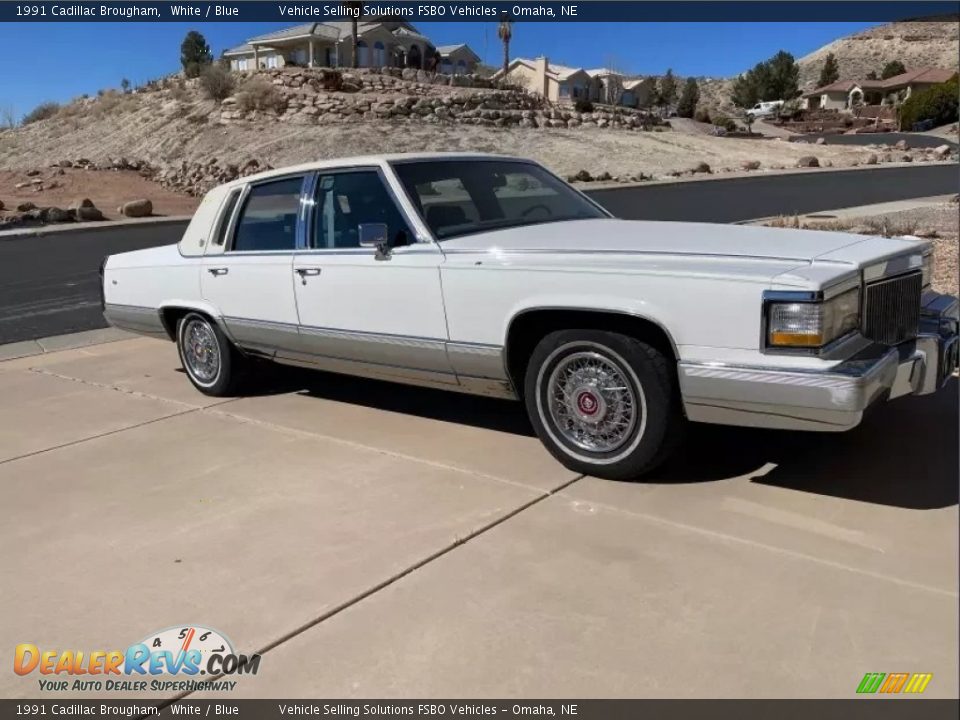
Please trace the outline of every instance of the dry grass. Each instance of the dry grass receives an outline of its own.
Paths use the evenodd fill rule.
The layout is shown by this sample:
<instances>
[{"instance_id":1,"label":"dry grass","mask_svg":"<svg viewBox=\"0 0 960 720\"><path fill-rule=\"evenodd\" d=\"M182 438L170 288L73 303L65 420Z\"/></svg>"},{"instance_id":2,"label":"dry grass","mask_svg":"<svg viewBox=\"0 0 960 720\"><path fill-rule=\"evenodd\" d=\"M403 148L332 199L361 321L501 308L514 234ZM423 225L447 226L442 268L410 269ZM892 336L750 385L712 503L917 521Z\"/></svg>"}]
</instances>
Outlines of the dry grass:
<instances>
[{"instance_id":1,"label":"dry grass","mask_svg":"<svg viewBox=\"0 0 960 720\"><path fill-rule=\"evenodd\" d=\"M888 237L905 236L919 236L927 239L933 246L935 266L932 283L935 290L957 296L960 284L958 277L958 255L960 251L960 215L956 201L871 216L820 220L795 216L783 216L771 219L764 224L773 227L847 232Z\"/></svg>"}]
</instances>

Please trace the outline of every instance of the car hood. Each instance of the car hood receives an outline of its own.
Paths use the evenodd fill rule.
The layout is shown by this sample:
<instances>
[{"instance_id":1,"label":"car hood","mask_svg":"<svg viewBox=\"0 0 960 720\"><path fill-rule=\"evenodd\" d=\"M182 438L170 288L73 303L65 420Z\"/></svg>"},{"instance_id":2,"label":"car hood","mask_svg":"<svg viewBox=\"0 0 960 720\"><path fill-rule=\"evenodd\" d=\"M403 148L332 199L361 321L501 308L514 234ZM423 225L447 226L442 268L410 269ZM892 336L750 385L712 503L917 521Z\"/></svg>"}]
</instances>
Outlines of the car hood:
<instances>
[{"instance_id":1,"label":"car hood","mask_svg":"<svg viewBox=\"0 0 960 720\"><path fill-rule=\"evenodd\" d=\"M879 238L845 233L720 224L593 219L531 225L443 240L441 246L446 251L471 251L503 254L539 252L590 254L597 253L656 254L765 259L803 264L829 255L833 261L845 262L844 250ZM887 241L885 249L876 248L876 255L888 254L893 250L911 248L913 243L900 240ZM863 252L850 253L859 259Z\"/></svg>"}]
</instances>

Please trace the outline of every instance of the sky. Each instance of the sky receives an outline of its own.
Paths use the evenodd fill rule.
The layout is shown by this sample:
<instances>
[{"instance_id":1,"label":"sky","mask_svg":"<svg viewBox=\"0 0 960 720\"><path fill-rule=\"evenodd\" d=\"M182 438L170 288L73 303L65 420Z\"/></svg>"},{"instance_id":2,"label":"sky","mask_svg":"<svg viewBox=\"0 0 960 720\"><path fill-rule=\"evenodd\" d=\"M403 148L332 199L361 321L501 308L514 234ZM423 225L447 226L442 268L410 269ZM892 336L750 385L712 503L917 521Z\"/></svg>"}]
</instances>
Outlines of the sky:
<instances>
[{"instance_id":1,"label":"sky","mask_svg":"<svg viewBox=\"0 0 960 720\"><path fill-rule=\"evenodd\" d=\"M65 102L84 93L93 95L100 89L119 87L123 77L135 85L179 70L179 46L186 32L195 28L205 36L215 55L252 37L292 23L157 23L0 23L0 58L7 71L0 76L0 111L11 109L17 118L44 101ZM837 38L868 27L872 23L543 23L519 22L514 25L511 57L545 55L554 63L587 68L616 64L619 70L637 75L661 74L670 68L678 75L725 77L740 73L783 48L798 58ZM467 42L488 65L500 66L502 55L495 22L421 22L417 26L438 45Z\"/></svg>"}]
</instances>

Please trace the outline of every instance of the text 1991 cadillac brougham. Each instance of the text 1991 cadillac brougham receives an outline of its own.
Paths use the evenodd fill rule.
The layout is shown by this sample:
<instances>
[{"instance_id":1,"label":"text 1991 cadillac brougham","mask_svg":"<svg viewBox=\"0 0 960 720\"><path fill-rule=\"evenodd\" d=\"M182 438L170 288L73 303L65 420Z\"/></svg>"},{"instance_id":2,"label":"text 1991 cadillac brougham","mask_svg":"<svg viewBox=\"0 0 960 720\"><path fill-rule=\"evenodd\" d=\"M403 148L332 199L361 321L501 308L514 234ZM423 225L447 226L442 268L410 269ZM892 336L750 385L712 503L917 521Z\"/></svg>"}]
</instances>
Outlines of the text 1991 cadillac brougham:
<instances>
[{"instance_id":1,"label":"text 1991 cadillac brougham","mask_svg":"<svg viewBox=\"0 0 960 720\"><path fill-rule=\"evenodd\" d=\"M719 225L621 221L532 161L485 155L400 155L321 162L256 175L219 186L207 194L178 245L110 255L102 267L105 316L115 326L176 341L186 375L200 391L212 395L234 394L254 358L492 396L522 399L541 441L568 468L606 478L635 478L659 464L674 446L686 421L804 430L843 431L857 426L869 405L907 394L929 394L939 389L957 366L957 300L930 290L931 250L924 242L834 233Z\"/></svg>"}]
</instances>

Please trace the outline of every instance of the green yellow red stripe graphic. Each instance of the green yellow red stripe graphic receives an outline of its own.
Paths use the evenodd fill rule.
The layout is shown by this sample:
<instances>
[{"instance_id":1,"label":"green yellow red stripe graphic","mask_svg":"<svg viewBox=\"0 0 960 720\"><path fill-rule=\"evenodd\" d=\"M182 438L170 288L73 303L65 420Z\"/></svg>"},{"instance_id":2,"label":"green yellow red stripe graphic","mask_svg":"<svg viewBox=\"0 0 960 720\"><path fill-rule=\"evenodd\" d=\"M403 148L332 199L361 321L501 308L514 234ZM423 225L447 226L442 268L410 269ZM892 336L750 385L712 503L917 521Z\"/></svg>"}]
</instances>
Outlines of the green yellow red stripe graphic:
<instances>
[{"instance_id":1,"label":"green yellow red stripe graphic","mask_svg":"<svg viewBox=\"0 0 960 720\"><path fill-rule=\"evenodd\" d=\"M910 694L922 694L933 677L933 673L901 673L866 673L855 691L859 694L895 694L899 693Z\"/></svg>"}]
</instances>

